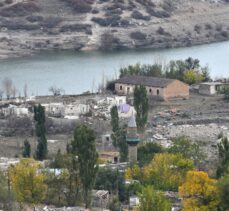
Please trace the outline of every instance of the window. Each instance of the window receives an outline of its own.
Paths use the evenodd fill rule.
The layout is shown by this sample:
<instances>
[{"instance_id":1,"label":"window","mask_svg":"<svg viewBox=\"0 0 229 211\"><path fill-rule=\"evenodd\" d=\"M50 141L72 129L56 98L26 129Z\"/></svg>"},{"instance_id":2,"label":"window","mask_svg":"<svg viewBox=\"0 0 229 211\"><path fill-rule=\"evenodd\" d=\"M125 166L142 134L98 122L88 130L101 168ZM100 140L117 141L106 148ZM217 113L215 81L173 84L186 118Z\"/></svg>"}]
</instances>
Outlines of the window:
<instances>
[{"instance_id":1,"label":"window","mask_svg":"<svg viewBox=\"0 0 229 211\"><path fill-rule=\"evenodd\" d=\"M159 89L157 89L157 95L159 95Z\"/></svg>"},{"instance_id":2,"label":"window","mask_svg":"<svg viewBox=\"0 0 229 211\"><path fill-rule=\"evenodd\" d=\"M131 92L130 91L130 87L127 87L127 93Z\"/></svg>"},{"instance_id":3,"label":"window","mask_svg":"<svg viewBox=\"0 0 229 211\"><path fill-rule=\"evenodd\" d=\"M122 90L122 86L120 86L119 89Z\"/></svg>"},{"instance_id":4,"label":"window","mask_svg":"<svg viewBox=\"0 0 229 211\"><path fill-rule=\"evenodd\" d=\"M149 92L150 93L152 93L152 89L150 87Z\"/></svg>"}]
</instances>

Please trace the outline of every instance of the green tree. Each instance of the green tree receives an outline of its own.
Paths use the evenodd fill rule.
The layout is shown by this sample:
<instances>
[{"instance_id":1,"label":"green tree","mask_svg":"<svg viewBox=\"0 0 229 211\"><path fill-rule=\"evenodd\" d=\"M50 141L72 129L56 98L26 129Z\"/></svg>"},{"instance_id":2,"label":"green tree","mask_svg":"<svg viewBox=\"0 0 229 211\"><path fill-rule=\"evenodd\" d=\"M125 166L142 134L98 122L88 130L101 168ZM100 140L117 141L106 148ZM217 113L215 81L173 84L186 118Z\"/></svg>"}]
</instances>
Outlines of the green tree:
<instances>
[{"instance_id":1,"label":"green tree","mask_svg":"<svg viewBox=\"0 0 229 211\"><path fill-rule=\"evenodd\" d=\"M118 128L120 129L118 130L113 134L112 135L113 143L114 147L118 147L120 155L120 161L123 162L127 161L128 153L128 146L126 140L126 134L127 132L125 127L120 127L122 128Z\"/></svg>"},{"instance_id":2,"label":"green tree","mask_svg":"<svg viewBox=\"0 0 229 211\"><path fill-rule=\"evenodd\" d=\"M224 99L227 100L229 99L229 86L226 86L222 88L223 89L218 92L222 94L224 95Z\"/></svg>"},{"instance_id":3,"label":"green tree","mask_svg":"<svg viewBox=\"0 0 229 211\"><path fill-rule=\"evenodd\" d=\"M125 76L134 75L140 75L141 69L141 65L138 63L134 65L130 65L127 67L121 68L120 71L120 75L119 77L121 78Z\"/></svg>"},{"instance_id":4,"label":"green tree","mask_svg":"<svg viewBox=\"0 0 229 211\"><path fill-rule=\"evenodd\" d=\"M46 159L48 151L47 148L46 130L45 127L45 112L44 107L43 107L39 104L38 106L34 106L34 119L36 123L35 125L37 140L38 141L36 153L36 157L38 160L42 160Z\"/></svg>"},{"instance_id":5,"label":"green tree","mask_svg":"<svg viewBox=\"0 0 229 211\"><path fill-rule=\"evenodd\" d=\"M192 160L184 158L179 154L174 154L163 153L159 154L156 154L151 162L146 166L144 168L143 176L146 183L152 185L157 189L168 191L168 190L173 191L177 191L179 186L181 185L184 179L187 172L187 171L192 170L194 166Z\"/></svg>"},{"instance_id":6,"label":"green tree","mask_svg":"<svg viewBox=\"0 0 229 211\"><path fill-rule=\"evenodd\" d=\"M143 187L141 193L139 194L140 202L139 211L170 211L171 209L171 203L165 197L162 193L155 190L154 189L152 186L145 186L147 187Z\"/></svg>"},{"instance_id":7,"label":"green tree","mask_svg":"<svg viewBox=\"0 0 229 211\"><path fill-rule=\"evenodd\" d=\"M81 197L80 188L81 188L81 184L79 174L79 164L77 159L75 155L71 154L61 154L59 150L50 166L52 168L56 168L54 172L47 172L46 183L48 185L48 189L46 197L46 202L49 203L59 206L74 206L80 201ZM58 173L57 175L55 174Z\"/></svg>"},{"instance_id":8,"label":"green tree","mask_svg":"<svg viewBox=\"0 0 229 211\"><path fill-rule=\"evenodd\" d=\"M14 196L15 198L13 191L11 189L9 178L7 178L0 170L0 209L2 209L6 211L12 211L13 206L14 202Z\"/></svg>"},{"instance_id":9,"label":"green tree","mask_svg":"<svg viewBox=\"0 0 229 211\"><path fill-rule=\"evenodd\" d=\"M72 152L74 154L78 156L80 181L81 181L84 193L84 201L87 209L90 205L90 194L93 187L98 169L97 163L98 155L96 151L95 142L95 135L93 130L84 125L80 125L75 129L74 134L74 139L71 144Z\"/></svg>"},{"instance_id":10,"label":"green tree","mask_svg":"<svg viewBox=\"0 0 229 211\"><path fill-rule=\"evenodd\" d=\"M168 149L168 152L171 153L176 154L180 154L185 158L193 160L195 165L198 166L201 164L204 157L204 155L202 151L200 149L199 145L191 142L191 141L188 137L182 136L175 138L172 140L173 142L172 146Z\"/></svg>"},{"instance_id":11,"label":"green tree","mask_svg":"<svg viewBox=\"0 0 229 211\"><path fill-rule=\"evenodd\" d=\"M95 189L100 189L109 190L109 192L113 195L118 195L119 202L120 201L124 201L125 198L126 200L126 192L125 181L123 173L119 172L118 170L114 170L110 168L100 168L97 175L95 185Z\"/></svg>"},{"instance_id":12,"label":"green tree","mask_svg":"<svg viewBox=\"0 0 229 211\"><path fill-rule=\"evenodd\" d=\"M229 142L227 138L228 137L224 137L220 140L222 141L217 145L218 147L220 163L220 165L217 170L217 176L219 177L223 176L226 172L227 174L227 170L229 166Z\"/></svg>"},{"instance_id":13,"label":"green tree","mask_svg":"<svg viewBox=\"0 0 229 211\"><path fill-rule=\"evenodd\" d=\"M11 167L9 175L10 175L10 180L12 184L12 187L16 195L16 198L19 203L28 203L34 205L40 202L45 198L45 194L47 189L47 187L44 182L45 178L44 174L39 172L40 164L34 160L29 158L25 158L27 159L22 159L19 163L14 166Z\"/></svg>"},{"instance_id":14,"label":"green tree","mask_svg":"<svg viewBox=\"0 0 229 211\"><path fill-rule=\"evenodd\" d=\"M120 211L121 209L120 210L121 204L118 198L119 197L114 197L110 203L109 204L109 209L112 211Z\"/></svg>"},{"instance_id":15,"label":"green tree","mask_svg":"<svg viewBox=\"0 0 229 211\"><path fill-rule=\"evenodd\" d=\"M149 163L153 158L156 153L159 153L163 152L163 149L159 144L155 143L146 143L145 145L138 147L138 161L140 166L143 166Z\"/></svg>"},{"instance_id":16,"label":"green tree","mask_svg":"<svg viewBox=\"0 0 229 211\"><path fill-rule=\"evenodd\" d=\"M143 131L147 122L148 116L148 109L149 109L147 93L146 88L142 85L138 86L136 86L134 90L134 107L136 111L136 122L137 126L140 131Z\"/></svg>"},{"instance_id":17,"label":"green tree","mask_svg":"<svg viewBox=\"0 0 229 211\"><path fill-rule=\"evenodd\" d=\"M228 174L227 174L219 180L218 184L220 200L220 206L219 210L222 211L229 211L229 173ZM229 168L228 167L228 172L229 172Z\"/></svg>"},{"instance_id":18,"label":"green tree","mask_svg":"<svg viewBox=\"0 0 229 211\"><path fill-rule=\"evenodd\" d=\"M31 153L31 147L29 141L26 139L24 142L23 153L22 154L24 158L26 158L30 157Z\"/></svg>"},{"instance_id":19,"label":"green tree","mask_svg":"<svg viewBox=\"0 0 229 211\"><path fill-rule=\"evenodd\" d=\"M206 66L207 67L203 67L201 70L201 72L203 80L201 81L206 82L211 81L210 73L208 67Z\"/></svg>"},{"instance_id":20,"label":"green tree","mask_svg":"<svg viewBox=\"0 0 229 211\"><path fill-rule=\"evenodd\" d=\"M141 65L138 63L134 65L130 65L126 67L120 69L120 78L125 76L136 75L148 76L155 77L161 77L163 76L162 69L162 65L157 63L156 63L152 65Z\"/></svg>"},{"instance_id":21,"label":"green tree","mask_svg":"<svg viewBox=\"0 0 229 211\"><path fill-rule=\"evenodd\" d=\"M116 133L119 129L119 119L117 106L113 106L111 109L110 113L111 115L111 124L113 133Z\"/></svg>"}]
</instances>

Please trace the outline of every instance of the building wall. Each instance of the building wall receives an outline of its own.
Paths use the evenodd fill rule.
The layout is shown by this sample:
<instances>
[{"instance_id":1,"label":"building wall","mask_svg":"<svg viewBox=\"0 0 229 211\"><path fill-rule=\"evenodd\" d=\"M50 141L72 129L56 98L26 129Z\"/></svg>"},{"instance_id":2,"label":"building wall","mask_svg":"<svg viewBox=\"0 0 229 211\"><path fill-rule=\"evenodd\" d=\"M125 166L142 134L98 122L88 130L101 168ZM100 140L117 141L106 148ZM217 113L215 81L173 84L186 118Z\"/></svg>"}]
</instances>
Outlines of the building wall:
<instances>
[{"instance_id":1,"label":"building wall","mask_svg":"<svg viewBox=\"0 0 229 211\"><path fill-rule=\"evenodd\" d=\"M172 83L168 84L168 86L164 88L156 87L152 87L146 86L146 88L148 96L155 96L159 98L159 99L163 99L166 100L172 98L189 98L189 86L184 83L179 81L180 80L174 80ZM117 94L124 95L133 94L135 85L130 85L126 84L116 83L115 85L115 89Z\"/></svg>"},{"instance_id":2,"label":"building wall","mask_svg":"<svg viewBox=\"0 0 229 211\"><path fill-rule=\"evenodd\" d=\"M189 97L189 86L186 84L178 80L174 80L173 82L167 85L168 86L164 88L163 93L163 97L165 100L173 98L183 98L188 99Z\"/></svg>"},{"instance_id":3,"label":"building wall","mask_svg":"<svg viewBox=\"0 0 229 211\"><path fill-rule=\"evenodd\" d=\"M116 83L115 85L115 89L117 94L124 95L133 94L134 90L135 85L134 87L134 85L130 85L126 84Z\"/></svg>"}]
</instances>

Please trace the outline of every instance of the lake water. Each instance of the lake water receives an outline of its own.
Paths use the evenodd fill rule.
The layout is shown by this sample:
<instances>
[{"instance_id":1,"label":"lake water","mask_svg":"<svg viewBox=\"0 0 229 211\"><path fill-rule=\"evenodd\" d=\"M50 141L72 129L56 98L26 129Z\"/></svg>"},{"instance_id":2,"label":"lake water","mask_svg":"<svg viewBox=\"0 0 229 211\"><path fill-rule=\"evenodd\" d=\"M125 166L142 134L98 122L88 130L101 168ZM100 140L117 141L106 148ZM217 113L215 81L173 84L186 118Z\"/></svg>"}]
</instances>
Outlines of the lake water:
<instances>
[{"instance_id":1,"label":"lake water","mask_svg":"<svg viewBox=\"0 0 229 211\"><path fill-rule=\"evenodd\" d=\"M110 79L117 78L120 67L136 63L147 64L151 64L157 61L165 63L177 59L185 59L189 57L197 58L201 61L201 65L208 65L212 77L229 77L229 42L223 42L221 43L217 43L205 45L186 48L155 50L134 50L111 52L101 52L97 51L93 52L74 52L70 51L66 52L59 52L41 53L29 58L25 58L4 60L0 61L0 88L1 86L1 81L7 77L11 78L18 92L23 93L23 88L25 83L27 84L29 95L46 95L51 93L48 90L53 84L64 89L66 94L78 94L87 91L95 91L104 78Z\"/></svg>"}]
</instances>

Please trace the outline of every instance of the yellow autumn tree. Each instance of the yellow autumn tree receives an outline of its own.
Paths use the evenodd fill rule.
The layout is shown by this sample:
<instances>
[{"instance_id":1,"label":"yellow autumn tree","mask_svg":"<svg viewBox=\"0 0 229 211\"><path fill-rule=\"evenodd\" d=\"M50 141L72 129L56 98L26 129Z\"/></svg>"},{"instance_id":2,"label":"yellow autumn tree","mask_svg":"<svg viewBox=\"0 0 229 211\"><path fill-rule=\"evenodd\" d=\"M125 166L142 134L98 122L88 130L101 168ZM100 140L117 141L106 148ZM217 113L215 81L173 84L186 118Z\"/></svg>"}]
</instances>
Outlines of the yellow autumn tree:
<instances>
[{"instance_id":1,"label":"yellow autumn tree","mask_svg":"<svg viewBox=\"0 0 229 211\"><path fill-rule=\"evenodd\" d=\"M129 180L138 180L140 179L142 174L141 171L140 167L136 164L135 163L132 167L128 167L125 172L125 178Z\"/></svg>"},{"instance_id":2,"label":"yellow autumn tree","mask_svg":"<svg viewBox=\"0 0 229 211\"><path fill-rule=\"evenodd\" d=\"M26 203L34 205L40 202L44 199L47 188L47 187L44 182L45 177L43 176L45 175L38 171L40 166L39 162L29 158L30 159L22 159L19 163L14 166L11 167L9 171L10 175L10 179L14 193L15 191L17 201L21 203Z\"/></svg>"},{"instance_id":3,"label":"yellow autumn tree","mask_svg":"<svg viewBox=\"0 0 229 211\"><path fill-rule=\"evenodd\" d=\"M194 166L193 161L189 159L183 158L182 155L178 154L160 153L161 154L156 154L152 161L146 166L144 168L143 176L146 183L154 186L156 189L165 190L177 191L179 186L183 183L186 174L189 170L193 170Z\"/></svg>"},{"instance_id":4,"label":"yellow autumn tree","mask_svg":"<svg viewBox=\"0 0 229 211\"><path fill-rule=\"evenodd\" d=\"M186 176L186 179L182 186L179 187L179 196L183 199L182 204L183 202L183 211L191 211L195 210L200 211L213 211L217 210L217 207L219 203L219 195L217 185L217 180L216 180L209 178L207 173L202 171L189 171Z\"/></svg>"},{"instance_id":5,"label":"yellow autumn tree","mask_svg":"<svg viewBox=\"0 0 229 211\"><path fill-rule=\"evenodd\" d=\"M184 82L190 85L197 83L197 82L201 82L203 80L203 76L196 70L192 69L188 70L187 69L184 73L183 78Z\"/></svg>"}]
</instances>

